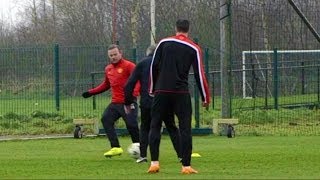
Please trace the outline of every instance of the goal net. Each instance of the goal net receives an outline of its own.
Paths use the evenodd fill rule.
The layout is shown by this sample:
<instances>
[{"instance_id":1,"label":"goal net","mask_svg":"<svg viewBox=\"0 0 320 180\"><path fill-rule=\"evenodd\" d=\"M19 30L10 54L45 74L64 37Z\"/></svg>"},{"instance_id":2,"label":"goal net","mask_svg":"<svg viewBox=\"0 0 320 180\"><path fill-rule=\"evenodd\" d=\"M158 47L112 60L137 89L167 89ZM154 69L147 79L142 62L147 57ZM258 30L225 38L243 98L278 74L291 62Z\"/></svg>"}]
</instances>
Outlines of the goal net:
<instances>
[{"instance_id":1,"label":"goal net","mask_svg":"<svg viewBox=\"0 0 320 180\"><path fill-rule=\"evenodd\" d=\"M277 50L277 66L282 95L291 95L308 93L312 93L312 91L316 91L316 87L309 87L313 84L311 82L316 82L317 73L317 69L319 69L320 50ZM272 85L274 69L274 51L266 50L242 51L242 94L243 98L249 98L263 96L272 96Z\"/></svg>"}]
</instances>

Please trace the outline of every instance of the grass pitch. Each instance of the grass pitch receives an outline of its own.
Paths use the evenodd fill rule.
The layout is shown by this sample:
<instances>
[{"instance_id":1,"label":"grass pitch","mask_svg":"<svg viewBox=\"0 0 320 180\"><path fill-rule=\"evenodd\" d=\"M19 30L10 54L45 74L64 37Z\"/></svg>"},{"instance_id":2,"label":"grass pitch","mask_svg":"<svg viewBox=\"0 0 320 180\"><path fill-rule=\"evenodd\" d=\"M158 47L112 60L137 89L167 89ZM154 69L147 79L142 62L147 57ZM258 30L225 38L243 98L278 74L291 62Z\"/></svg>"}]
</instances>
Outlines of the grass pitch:
<instances>
[{"instance_id":1,"label":"grass pitch","mask_svg":"<svg viewBox=\"0 0 320 180\"><path fill-rule=\"evenodd\" d=\"M120 142L125 151L124 155L107 159L102 155L109 147L107 140L103 137L95 138L73 139L57 139L35 140L11 141L0 141L0 179L9 179L13 178L30 179L249 179L255 178L281 179L286 178L303 179L307 178L320 179L319 167L320 167L320 136L300 137L238 137L231 139L224 137L207 136L195 137L193 139L194 152L198 152L202 157L192 159L192 165L200 174L184 175L180 174L181 165L178 161L168 136L163 136L160 148L160 172L157 174L149 174L146 172L150 163L138 164L126 153L126 147L131 143L128 137L120 137ZM150 155L148 157L150 161Z\"/></svg>"}]
</instances>

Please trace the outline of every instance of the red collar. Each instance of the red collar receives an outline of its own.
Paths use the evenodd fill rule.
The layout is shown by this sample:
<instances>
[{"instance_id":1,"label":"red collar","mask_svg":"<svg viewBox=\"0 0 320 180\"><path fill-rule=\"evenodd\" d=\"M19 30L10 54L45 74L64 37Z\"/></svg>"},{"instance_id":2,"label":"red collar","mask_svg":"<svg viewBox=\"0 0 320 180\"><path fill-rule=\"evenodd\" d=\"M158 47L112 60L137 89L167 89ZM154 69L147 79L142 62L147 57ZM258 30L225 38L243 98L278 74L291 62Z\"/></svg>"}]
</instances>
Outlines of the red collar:
<instances>
[{"instance_id":1,"label":"red collar","mask_svg":"<svg viewBox=\"0 0 320 180\"><path fill-rule=\"evenodd\" d=\"M177 35L174 37L180 40L184 40L189 39L186 35L180 34L178 35Z\"/></svg>"},{"instance_id":2,"label":"red collar","mask_svg":"<svg viewBox=\"0 0 320 180\"><path fill-rule=\"evenodd\" d=\"M175 36L180 37L189 38L187 36L183 34L180 34Z\"/></svg>"}]
</instances>

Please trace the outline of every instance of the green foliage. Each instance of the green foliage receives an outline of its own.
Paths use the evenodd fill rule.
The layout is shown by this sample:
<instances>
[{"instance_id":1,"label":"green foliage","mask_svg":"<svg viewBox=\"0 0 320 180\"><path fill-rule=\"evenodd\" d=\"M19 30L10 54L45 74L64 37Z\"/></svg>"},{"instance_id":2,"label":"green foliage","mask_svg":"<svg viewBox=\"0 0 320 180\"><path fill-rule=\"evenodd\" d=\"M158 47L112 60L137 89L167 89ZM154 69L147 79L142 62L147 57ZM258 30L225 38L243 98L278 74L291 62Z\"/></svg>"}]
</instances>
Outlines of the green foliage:
<instances>
[{"instance_id":1,"label":"green foliage","mask_svg":"<svg viewBox=\"0 0 320 180\"><path fill-rule=\"evenodd\" d=\"M49 126L46 122L42 121L38 121L38 122L33 123L34 127L42 127L40 128L44 127L42 128L48 128Z\"/></svg>"},{"instance_id":2,"label":"green foliage","mask_svg":"<svg viewBox=\"0 0 320 180\"><path fill-rule=\"evenodd\" d=\"M272 111L273 110L266 110L256 109L258 110L250 111L235 111L234 116L239 118L240 122L241 123L246 124L250 124L254 123L257 124L274 123L277 118Z\"/></svg>"},{"instance_id":3,"label":"green foliage","mask_svg":"<svg viewBox=\"0 0 320 180\"><path fill-rule=\"evenodd\" d=\"M21 122L27 122L31 120L31 118L26 115L21 115L11 112L6 114L5 114L2 119L15 120L17 120Z\"/></svg>"},{"instance_id":4,"label":"green foliage","mask_svg":"<svg viewBox=\"0 0 320 180\"><path fill-rule=\"evenodd\" d=\"M48 119L51 118L49 119L56 118L60 118L61 116L60 114L56 113L50 113L38 111L34 111L33 113L32 111L31 117L36 118Z\"/></svg>"},{"instance_id":5,"label":"green foliage","mask_svg":"<svg viewBox=\"0 0 320 180\"><path fill-rule=\"evenodd\" d=\"M92 104L92 99L83 99L82 97L64 98L60 99L61 107L60 111L55 111L55 102L51 99L39 99L36 101L33 99L25 99L17 98L1 100L0 107L0 135L46 134L59 134L61 133L72 134L74 129L73 119L78 118L91 119L93 118L99 120L99 127L102 128L100 121L101 115L107 105L110 101L110 97L104 94L96 97L97 109L93 111ZM279 110L269 109L268 110L259 108L251 109L244 109L240 107L253 105L252 99L242 99L233 99L233 102L239 102L232 105L233 110L232 114L233 118L239 118L240 124L236 125L236 131L237 135L244 135L265 136L272 135L279 136L302 135L316 135L320 134L320 112L315 105L314 109L302 108L288 109L280 108ZM221 118L221 99L215 97L215 110L210 107L208 109L200 107L200 128L212 127L212 121L216 118ZM125 122L121 119L114 125L118 128L125 128ZM292 102L296 97L290 98L286 96L286 102ZM193 115L192 128L196 124L193 110ZM89 126L86 130L88 134L93 132ZM18 112L12 112L12 107L16 108Z\"/></svg>"},{"instance_id":6,"label":"green foliage","mask_svg":"<svg viewBox=\"0 0 320 180\"><path fill-rule=\"evenodd\" d=\"M241 124L257 124L278 123L302 123L315 122L316 118L317 120L320 115L320 112L317 110L308 109L304 108L299 108L295 109L287 109L271 110L259 109L243 111L239 110L234 111L234 116L238 118L239 118Z\"/></svg>"},{"instance_id":7,"label":"green foliage","mask_svg":"<svg viewBox=\"0 0 320 180\"><path fill-rule=\"evenodd\" d=\"M79 117L84 118L91 119L92 118L96 118L97 116L97 115L86 113L84 114L80 114Z\"/></svg>"},{"instance_id":8,"label":"green foliage","mask_svg":"<svg viewBox=\"0 0 320 180\"><path fill-rule=\"evenodd\" d=\"M72 126L73 126L72 122L72 118L65 117L57 113L51 113L39 111L35 111L28 115L21 115L14 113L8 113L0 117L0 126L3 130L0 133L0 135L22 135L27 134L31 135L40 134L59 134L63 133L65 134L69 134L73 132Z\"/></svg>"},{"instance_id":9,"label":"green foliage","mask_svg":"<svg viewBox=\"0 0 320 180\"><path fill-rule=\"evenodd\" d=\"M205 109L206 108L201 108L200 115L200 123L201 127L207 127L212 125L212 122L214 118L217 118L221 116L221 112L218 110L212 110L211 108Z\"/></svg>"},{"instance_id":10,"label":"green foliage","mask_svg":"<svg viewBox=\"0 0 320 180\"><path fill-rule=\"evenodd\" d=\"M72 123L73 121L73 119L71 118L65 118L61 120L61 123L68 124Z\"/></svg>"},{"instance_id":11,"label":"green foliage","mask_svg":"<svg viewBox=\"0 0 320 180\"><path fill-rule=\"evenodd\" d=\"M4 128L5 129L18 129L22 126L17 122L13 121L14 122L4 122L0 123L0 126Z\"/></svg>"}]
</instances>

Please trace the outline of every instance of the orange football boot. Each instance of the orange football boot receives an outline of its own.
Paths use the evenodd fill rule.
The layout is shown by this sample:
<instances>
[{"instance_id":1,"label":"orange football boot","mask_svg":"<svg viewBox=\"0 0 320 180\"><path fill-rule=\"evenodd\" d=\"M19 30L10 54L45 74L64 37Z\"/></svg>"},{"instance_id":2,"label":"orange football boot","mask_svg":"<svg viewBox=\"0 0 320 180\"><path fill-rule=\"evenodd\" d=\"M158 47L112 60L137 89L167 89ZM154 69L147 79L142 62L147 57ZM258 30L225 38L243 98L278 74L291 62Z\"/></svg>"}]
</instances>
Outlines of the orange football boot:
<instances>
[{"instance_id":1,"label":"orange football boot","mask_svg":"<svg viewBox=\"0 0 320 180\"><path fill-rule=\"evenodd\" d=\"M160 168L159 164L154 164L150 166L148 170L148 173L158 173L160 169Z\"/></svg>"},{"instance_id":2,"label":"orange football boot","mask_svg":"<svg viewBox=\"0 0 320 180\"><path fill-rule=\"evenodd\" d=\"M197 171L190 166L183 166L181 172L183 174L195 174L199 172Z\"/></svg>"}]
</instances>

